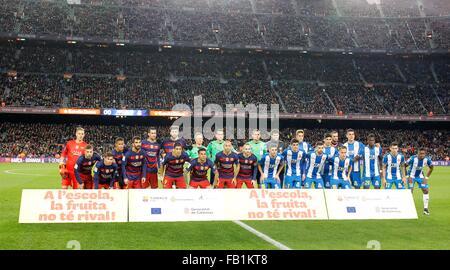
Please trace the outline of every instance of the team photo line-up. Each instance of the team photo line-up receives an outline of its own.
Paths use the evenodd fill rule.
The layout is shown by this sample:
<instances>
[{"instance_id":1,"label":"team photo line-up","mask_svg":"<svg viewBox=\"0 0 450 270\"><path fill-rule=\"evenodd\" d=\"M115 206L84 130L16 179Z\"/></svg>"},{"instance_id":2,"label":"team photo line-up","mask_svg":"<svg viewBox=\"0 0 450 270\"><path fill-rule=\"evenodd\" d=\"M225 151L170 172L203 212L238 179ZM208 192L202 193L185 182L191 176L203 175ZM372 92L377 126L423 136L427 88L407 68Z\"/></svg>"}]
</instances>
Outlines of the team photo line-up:
<instances>
[{"instance_id":1,"label":"team photo line-up","mask_svg":"<svg viewBox=\"0 0 450 270\"><path fill-rule=\"evenodd\" d=\"M343 144L338 142L338 131L333 131L325 134L323 141L316 142L314 146L304 141L304 130L298 130L288 146L284 148L278 140L279 130L271 130L271 141L262 142L260 131L256 129L252 131L252 140L235 150L230 140L224 139L224 132L221 128L215 131L215 139L204 147L202 133L196 133L193 145L187 145L186 140L179 136L179 127L171 126L170 137L160 142L157 138L157 128L151 127L147 130L148 138L144 140L137 136L133 137L128 149L123 138L116 138L113 150L101 156L94 152L94 146L84 142L85 130L81 127L76 128L76 138L68 141L61 155L59 170L62 177L62 188L85 189L142 189L159 187L159 175L163 188L242 188L244 184L248 188L291 188L342 189L379 188L413 189L416 183L423 191L424 214L428 214L429 190L428 180L433 170L432 160L427 155L427 149L419 148L416 154L407 159L399 152L398 142L392 142L384 155L380 144L376 142L375 135L369 134L366 139L366 145L355 140L355 132L352 128L346 131L347 142ZM425 175L424 168L429 167Z\"/></svg>"}]
</instances>

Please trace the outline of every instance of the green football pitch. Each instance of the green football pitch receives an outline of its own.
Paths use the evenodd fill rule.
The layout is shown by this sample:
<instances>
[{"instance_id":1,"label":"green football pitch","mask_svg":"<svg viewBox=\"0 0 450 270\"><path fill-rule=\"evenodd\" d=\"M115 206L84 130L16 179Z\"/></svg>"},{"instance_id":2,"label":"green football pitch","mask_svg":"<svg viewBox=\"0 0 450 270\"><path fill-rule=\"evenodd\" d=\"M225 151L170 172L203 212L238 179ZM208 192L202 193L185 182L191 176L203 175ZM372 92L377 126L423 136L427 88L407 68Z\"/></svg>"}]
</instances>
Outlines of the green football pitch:
<instances>
[{"instance_id":1,"label":"green football pitch","mask_svg":"<svg viewBox=\"0 0 450 270\"><path fill-rule=\"evenodd\" d=\"M171 223L65 224L19 224L18 219L22 189L33 189L60 188L60 180L56 164L0 164L0 249L67 249L68 241L75 240L79 242L81 249L278 249L272 244L267 242L233 222L175 222ZM368 242L372 240L379 241L381 249L450 249L450 168L437 166L430 180L430 216L423 216L422 211L422 194L419 189L415 189L414 196L419 216L419 220L333 221L245 221L246 224L276 241L292 249L367 249Z\"/></svg>"}]
</instances>

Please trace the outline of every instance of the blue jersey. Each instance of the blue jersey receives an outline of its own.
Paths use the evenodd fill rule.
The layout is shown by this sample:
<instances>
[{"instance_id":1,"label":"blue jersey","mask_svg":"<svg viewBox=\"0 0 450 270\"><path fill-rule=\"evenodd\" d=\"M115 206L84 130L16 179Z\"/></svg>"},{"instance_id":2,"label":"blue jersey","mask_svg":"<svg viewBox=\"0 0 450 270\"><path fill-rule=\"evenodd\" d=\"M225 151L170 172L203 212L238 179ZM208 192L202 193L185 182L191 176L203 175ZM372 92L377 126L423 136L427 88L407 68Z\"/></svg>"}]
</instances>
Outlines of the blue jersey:
<instances>
[{"instance_id":1,"label":"blue jersey","mask_svg":"<svg viewBox=\"0 0 450 270\"><path fill-rule=\"evenodd\" d=\"M143 140L145 141L142 141L142 149L145 154L146 161L147 165L147 173L157 173L160 159L159 158L161 149L161 145L157 142L151 142L147 140Z\"/></svg>"},{"instance_id":2,"label":"blue jersey","mask_svg":"<svg viewBox=\"0 0 450 270\"><path fill-rule=\"evenodd\" d=\"M382 149L383 148L374 146L373 148L368 147L370 146L365 146L363 149L363 153L361 157L362 158L363 170L363 176L367 178L376 177L380 176L380 166L379 161L382 156Z\"/></svg>"},{"instance_id":3,"label":"blue jersey","mask_svg":"<svg viewBox=\"0 0 450 270\"><path fill-rule=\"evenodd\" d=\"M350 168L352 164L352 160L351 159L347 157L343 160L338 157L338 156L332 158L332 179L337 180L342 180L349 181L348 175Z\"/></svg>"},{"instance_id":4,"label":"blue jersey","mask_svg":"<svg viewBox=\"0 0 450 270\"><path fill-rule=\"evenodd\" d=\"M419 159L418 156L414 155L407 161L409 168L407 173L408 177L415 178L424 178L423 170L425 166L431 167L432 166L432 162L431 158L427 157L423 159Z\"/></svg>"},{"instance_id":5,"label":"blue jersey","mask_svg":"<svg viewBox=\"0 0 450 270\"><path fill-rule=\"evenodd\" d=\"M91 176L92 174L92 169L93 167L96 162L101 161L101 157L97 153L93 153L93 156L89 159L86 158L85 155L82 155L78 158L76 163L74 167L74 171L77 182L81 184L82 180L80 175L87 175Z\"/></svg>"},{"instance_id":6,"label":"blue jersey","mask_svg":"<svg viewBox=\"0 0 450 270\"><path fill-rule=\"evenodd\" d=\"M315 152L313 152L306 155L307 161L308 159L305 169L305 173L307 178L316 179L321 179L321 172L323 171L323 167L329 162L328 156L325 154L319 155Z\"/></svg>"},{"instance_id":7,"label":"blue jersey","mask_svg":"<svg viewBox=\"0 0 450 270\"><path fill-rule=\"evenodd\" d=\"M335 147L331 146L327 147L326 145L324 148L324 154L325 154L331 159L334 157L338 156L338 151ZM331 164L325 164L322 174L323 176L328 175L332 175L332 166L334 166L330 163Z\"/></svg>"},{"instance_id":8,"label":"blue jersey","mask_svg":"<svg viewBox=\"0 0 450 270\"><path fill-rule=\"evenodd\" d=\"M114 179L115 180L118 167L117 164L113 163L112 165L106 166L103 161L101 161L96 163L96 165L94 169L94 185L95 189L98 189L98 185L101 184L108 184L112 187L114 183Z\"/></svg>"},{"instance_id":9,"label":"blue jersey","mask_svg":"<svg viewBox=\"0 0 450 270\"><path fill-rule=\"evenodd\" d=\"M172 152L169 152L164 158L162 163L164 167L164 165L166 165L165 174L166 176L174 178L178 178L183 176L184 169L184 165L186 162L190 162L190 159L187 153L183 151L180 155L181 156L174 156Z\"/></svg>"},{"instance_id":10,"label":"blue jersey","mask_svg":"<svg viewBox=\"0 0 450 270\"><path fill-rule=\"evenodd\" d=\"M271 157L269 153L267 153L260 159L259 163L265 176L270 179L275 178L276 175L279 168L283 163L283 156L279 154L278 153L275 157Z\"/></svg>"},{"instance_id":11,"label":"blue jersey","mask_svg":"<svg viewBox=\"0 0 450 270\"><path fill-rule=\"evenodd\" d=\"M190 175L190 180L199 182L202 181L209 181L208 176L208 170L215 170L215 166L213 162L209 159L206 159L206 161L202 163L200 162L198 158L193 160L192 160L187 170L192 173Z\"/></svg>"},{"instance_id":12,"label":"blue jersey","mask_svg":"<svg viewBox=\"0 0 450 270\"><path fill-rule=\"evenodd\" d=\"M394 156L390 153L389 153L384 156L383 160L383 164L387 165L386 166L386 179L389 180L400 180L402 179L401 166L405 163L405 159L403 155L399 153L395 156Z\"/></svg>"},{"instance_id":13,"label":"blue jersey","mask_svg":"<svg viewBox=\"0 0 450 270\"><path fill-rule=\"evenodd\" d=\"M361 162L360 160L356 161L355 162L355 157L357 156L361 157L363 153L364 144L358 141L354 141L353 143L346 142L344 145L347 149L347 157L348 157L353 160L352 169L355 172L359 172L360 170L360 166Z\"/></svg>"},{"instance_id":14,"label":"blue jersey","mask_svg":"<svg viewBox=\"0 0 450 270\"><path fill-rule=\"evenodd\" d=\"M239 166L239 171L237 175L237 179L244 180L254 180L256 179L257 171L257 166L258 162L257 157L253 154L252 153L249 157L245 157L243 153L238 154L239 163L240 167Z\"/></svg>"},{"instance_id":15,"label":"blue jersey","mask_svg":"<svg viewBox=\"0 0 450 270\"><path fill-rule=\"evenodd\" d=\"M299 149L296 153L291 149L286 149L282 154L286 167L285 175L288 176L300 176L303 174L306 154L304 151Z\"/></svg>"},{"instance_id":16,"label":"blue jersey","mask_svg":"<svg viewBox=\"0 0 450 270\"><path fill-rule=\"evenodd\" d=\"M215 157L215 162L219 176L219 178L224 179L230 179L234 178L234 165L237 164L239 159L237 154L233 152L227 155L222 151L218 153L217 153Z\"/></svg>"},{"instance_id":17,"label":"blue jersey","mask_svg":"<svg viewBox=\"0 0 450 270\"><path fill-rule=\"evenodd\" d=\"M122 164L122 169L123 177L124 179L128 179L132 181L140 180L146 176L146 163L145 154L143 150L142 149L137 152L135 152L132 150L127 151L123 157Z\"/></svg>"}]
</instances>

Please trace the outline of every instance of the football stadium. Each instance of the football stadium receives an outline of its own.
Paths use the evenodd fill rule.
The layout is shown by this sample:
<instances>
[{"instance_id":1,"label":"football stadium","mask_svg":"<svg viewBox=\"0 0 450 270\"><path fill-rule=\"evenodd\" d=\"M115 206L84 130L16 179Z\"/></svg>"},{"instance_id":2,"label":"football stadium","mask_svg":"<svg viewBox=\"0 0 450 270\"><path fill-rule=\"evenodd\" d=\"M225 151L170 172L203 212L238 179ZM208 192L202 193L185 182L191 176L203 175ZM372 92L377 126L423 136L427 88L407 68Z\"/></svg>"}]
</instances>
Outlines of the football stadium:
<instances>
[{"instance_id":1,"label":"football stadium","mask_svg":"<svg viewBox=\"0 0 450 270\"><path fill-rule=\"evenodd\" d=\"M450 152L450 0L0 0L0 250L376 250L448 250L450 246ZM261 257L259 263L265 264L266 257Z\"/></svg>"}]
</instances>

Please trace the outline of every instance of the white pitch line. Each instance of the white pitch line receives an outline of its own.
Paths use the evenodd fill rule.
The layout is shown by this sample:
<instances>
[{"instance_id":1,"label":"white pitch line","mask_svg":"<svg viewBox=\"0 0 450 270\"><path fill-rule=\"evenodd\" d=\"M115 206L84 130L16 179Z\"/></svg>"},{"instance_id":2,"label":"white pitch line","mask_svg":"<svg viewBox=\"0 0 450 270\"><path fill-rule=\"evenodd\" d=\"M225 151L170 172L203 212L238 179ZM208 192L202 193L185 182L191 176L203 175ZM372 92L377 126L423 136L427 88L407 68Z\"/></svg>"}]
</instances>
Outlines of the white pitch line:
<instances>
[{"instance_id":1,"label":"white pitch line","mask_svg":"<svg viewBox=\"0 0 450 270\"><path fill-rule=\"evenodd\" d=\"M250 232L254 234L258 237L271 244L281 250L290 250L292 249L283 244L271 238L265 234L244 223L240 221L232 221L236 224L240 226Z\"/></svg>"},{"instance_id":2,"label":"white pitch line","mask_svg":"<svg viewBox=\"0 0 450 270\"><path fill-rule=\"evenodd\" d=\"M19 173L13 172L11 171L21 170L25 170L23 169L13 169L9 170L5 170L4 173L8 174L19 175L34 176L50 176L52 175L42 174L33 174Z\"/></svg>"}]
</instances>

